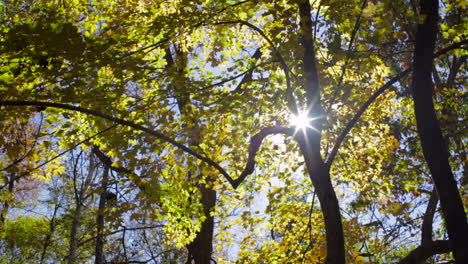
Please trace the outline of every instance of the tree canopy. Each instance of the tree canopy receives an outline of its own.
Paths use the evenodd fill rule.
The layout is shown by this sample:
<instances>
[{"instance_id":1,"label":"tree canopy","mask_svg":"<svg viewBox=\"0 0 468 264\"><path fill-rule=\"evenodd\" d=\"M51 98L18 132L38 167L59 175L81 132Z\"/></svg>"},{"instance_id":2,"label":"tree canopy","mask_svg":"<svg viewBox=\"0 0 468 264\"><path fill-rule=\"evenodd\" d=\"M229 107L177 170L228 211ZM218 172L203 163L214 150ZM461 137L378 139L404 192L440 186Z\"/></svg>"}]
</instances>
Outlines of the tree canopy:
<instances>
[{"instance_id":1,"label":"tree canopy","mask_svg":"<svg viewBox=\"0 0 468 264\"><path fill-rule=\"evenodd\" d=\"M156 0L9 0L0 2L0 263L8 263L258 263L458 263L468 263L468 229L467 88L468 29L467 2L456 0L275 0L160 1Z\"/></svg>"}]
</instances>

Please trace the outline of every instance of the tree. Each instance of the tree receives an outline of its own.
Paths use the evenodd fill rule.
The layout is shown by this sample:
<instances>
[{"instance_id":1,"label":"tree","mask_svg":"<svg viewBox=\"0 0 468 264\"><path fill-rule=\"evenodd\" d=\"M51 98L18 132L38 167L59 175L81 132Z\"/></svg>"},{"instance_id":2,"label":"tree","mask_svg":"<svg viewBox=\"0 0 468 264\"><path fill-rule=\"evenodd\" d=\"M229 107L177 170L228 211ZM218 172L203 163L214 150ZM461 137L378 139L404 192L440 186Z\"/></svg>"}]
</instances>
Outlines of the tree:
<instances>
[{"instance_id":1,"label":"tree","mask_svg":"<svg viewBox=\"0 0 468 264\"><path fill-rule=\"evenodd\" d=\"M424 21L418 25L414 59L414 71L412 85L412 90L414 101L415 114L417 122L418 134L420 138L424 156L430 169L434 184L440 198L441 204L445 219L450 240L450 244L455 257L456 263L464 263L468 261L468 224L465 211L463 205L453 173L449 163L449 155L434 108L432 96L433 92L432 74L433 64L433 57L436 39L438 15L438 1L421 1L421 14L426 16Z\"/></svg>"},{"instance_id":2,"label":"tree","mask_svg":"<svg viewBox=\"0 0 468 264\"><path fill-rule=\"evenodd\" d=\"M419 136L433 130L423 126L420 112L411 113L412 102L407 95L414 93L415 108L419 109L418 89L424 90L425 105L431 105L427 92L431 76L451 68L446 95L435 99L444 109L432 111L432 121L439 114L458 124L465 111L452 107L450 93L461 93L459 68L464 67L464 21L460 14L464 4L449 3L445 8L442 36L437 43L432 33L431 49L425 49L424 21L432 21L431 30L435 32L434 12L425 16L427 1L422 1L420 10L416 1L274 1L178 1L159 3L144 0L90 2L78 0L70 4L51 1L2 2L0 97L2 129L11 131L15 119L24 124L23 131L32 131L44 115L44 126L22 143L30 152L20 151L10 138L16 138L11 132L2 136L2 158L7 172L4 188L20 180L62 178L69 167L64 162L77 148L87 152L92 148L102 167L102 181L92 188L75 190L75 212L79 212L84 197L92 198L90 205L97 209L96 221L86 220L88 235L80 239L71 235L68 260L72 262L85 241L95 241L94 261L136 262L153 261L208 263L213 260L228 261L219 252L232 241L232 229L240 226L247 231L264 230L259 236L248 234L242 237L238 253L241 263L307 262L344 263L382 262L418 255L418 260L448 251L444 240L441 250L432 250L445 232L431 196L427 214L421 215L427 202L424 190L433 188L421 156L426 158L439 196L452 250L457 261L463 260L463 243L458 242L452 226L467 226L463 202L458 192L457 174L449 177L450 185L442 184L431 160L427 140L418 146L412 120L417 119ZM445 136L454 143L441 150L458 157L444 164L447 171L464 166L464 126L459 125L455 134ZM419 248L410 253L403 244L420 245L412 233L421 232L424 238ZM258 197L268 197L265 211L253 208ZM109 187L118 198L112 205L105 201ZM447 203L450 199L458 201L456 210L449 209ZM453 64L442 63L447 54L454 56ZM456 212L457 225L452 223L449 211ZM236 209L241 211L239 217L227 217ZM433 241L427 226L438 232ZM407 89L411 71L413 90ZM414 66L410 66L413 47L415 51ZM442 58L433 68L432 57ZM441 185L450 186L450 191L441 189ZM76 222L68 227L76 231Z\"/></svg>"}]
</instances>

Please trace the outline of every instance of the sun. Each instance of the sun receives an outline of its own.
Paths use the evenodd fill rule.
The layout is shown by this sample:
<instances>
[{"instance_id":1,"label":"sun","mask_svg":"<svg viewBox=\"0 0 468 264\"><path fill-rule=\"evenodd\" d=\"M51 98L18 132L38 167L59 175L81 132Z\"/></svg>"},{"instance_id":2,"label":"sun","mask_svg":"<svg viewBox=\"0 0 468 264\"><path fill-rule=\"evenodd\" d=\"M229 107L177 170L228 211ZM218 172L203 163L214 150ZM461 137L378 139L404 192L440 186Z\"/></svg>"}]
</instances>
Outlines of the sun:
<instances>
[{"instance_id":1,"label":"sun","mask_svg":"<svg viewBox=\"0 0 468 264\"><path fill-rule=\"evenodd\" d=\"M307 112L305 111L301 111L296 115L291 115L289 124L297 129L295 130L304 130L307 128L312 128L311 122L314 121L312 120L314 119L309 117Z\"/></svg>"},{"instance_id":2,"label":"sun","mask_svg":"<svg viewBox=\"0 0 468 264\"><path fill-rule=\"evenodd\" d=\"M316 127L313 126L314 120L317 120L321 118L320 116L315 116L313 117L309 116L309 115L308 111L298 111L300 112L296 115L292 114L289 119L289 125L293 127L295 127L295 135L299 130L303 130L301 131L304 132L309 129L311 129L317 132L319 132Z\"/></svg>"}]
</instances>

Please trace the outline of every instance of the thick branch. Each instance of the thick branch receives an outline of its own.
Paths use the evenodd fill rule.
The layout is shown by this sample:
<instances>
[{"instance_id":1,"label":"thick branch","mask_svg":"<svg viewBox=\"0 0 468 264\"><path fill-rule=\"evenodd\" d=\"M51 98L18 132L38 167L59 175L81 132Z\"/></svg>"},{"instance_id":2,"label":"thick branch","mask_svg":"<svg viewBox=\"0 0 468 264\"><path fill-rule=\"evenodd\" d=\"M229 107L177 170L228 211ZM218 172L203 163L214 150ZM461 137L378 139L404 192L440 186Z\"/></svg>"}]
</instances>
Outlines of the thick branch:
<instances>
[{"instance_id":1,"label":"thick branch","mask_svg":"<svg viewBox=\"0 0 468 264\"><path fill-rule=\"evenodd\" d=\"M427 207L425 213L423 217L423 221L421 229L422 229L421 240L421 244L424 244L428 242L432 242L433 222L434 215L436 211L438 200L437 189L436 191L435 187L431 193Z\"/></svg>"},{"instance_id":2,"label":"thick branch","mask_svg":"<svg viewBox=\"0 0 468 264\"><path fill-rule=\"evenodd\" d=\"M412 251L404 258L400 260L399 264L408 264L421 263L426 259L434 255L439 254L446 253L450 252L450 249L448 240L438 240L436 241L432 241L421 245L416 248Z\"/></svg>"},{"instance_id":3,"label":"thick branch","mask_svg":"<svg viewBox=\"0 0 468 264\"><path fill-rule=\"evenodd\" d=\"M0 106L39 106L52 107L71 110L103 118L125 126L128 126L140 131L150 134L176 147L216 168L228 181L236 189L244 179L254 171L255 161L255 156L260 146L262 141L266 136L274 134L284 134L293 136L294 132L294 128L278 127L269 127L265 128L259 133L251 138L248 161L244 170L238 178L234 180L229 175L219 164L212 160L187 147L171 138L159 132L127 120L114 117L97 111L91 110L76 106L60 103L37 101L0 101ZM124 168L113 168L113 170L120 172L128 172L128 170ZM105 154L102 161L105 163L106 159Z\"/></svg>"},{"instance_id":4,"label":"thick branch","mask_svg":"<svg viewBox=\"0 0 468 264\"><path fill-rule=\"evenodd\" d=\"M233 188L237 188L242 181L249 175L253 173L255 166L255 157L259 149L264 138L269 135L278 134L283 134L293 136L295 129L287 127L268 127L263 129L257 134L251 138L250 143L249 149L248 160L244 170L238 178L234 181Z\"/></svg>"},{"instance_id":5,"label":"thick branch","mask_svg":"<svg viewBox=\"0 0 468 264\"><path fill-rule=\"evenodd\" d=\"M67 104L50 102L38 101L0 101L0 106L37 106L52 107L71 110L103 118L122 125L131 127L137 130L147 133L172 145L201 160L214 167L234 186L234 181L222 167L218 164L212 160L191 149L171 138L157 131L130 121L111 116L94 110L87 109L77 106Z\"/></svg>"}]
</instances>

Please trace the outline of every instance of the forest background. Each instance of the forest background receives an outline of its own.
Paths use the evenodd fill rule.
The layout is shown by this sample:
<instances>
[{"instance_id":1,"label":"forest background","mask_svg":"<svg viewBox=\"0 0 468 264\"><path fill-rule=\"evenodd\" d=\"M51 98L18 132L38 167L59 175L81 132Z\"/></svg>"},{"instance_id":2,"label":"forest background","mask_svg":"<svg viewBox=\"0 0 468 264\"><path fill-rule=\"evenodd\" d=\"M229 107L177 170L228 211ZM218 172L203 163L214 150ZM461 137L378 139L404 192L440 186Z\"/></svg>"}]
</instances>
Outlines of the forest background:
<instances>
[{"instance_id":1,"label":"forest background","mask_svg":"<svg viewBox=\"0 0 468 264\"><path fill-rule=\"evenodd\" d=\"M67 0L2 0L0 6L0 263L9 263L381 263L468 263L468 226L465 212L468 205L467 113L467 2L462 0L345 0L247 1Z\"/></svg>"}]
</instances>

